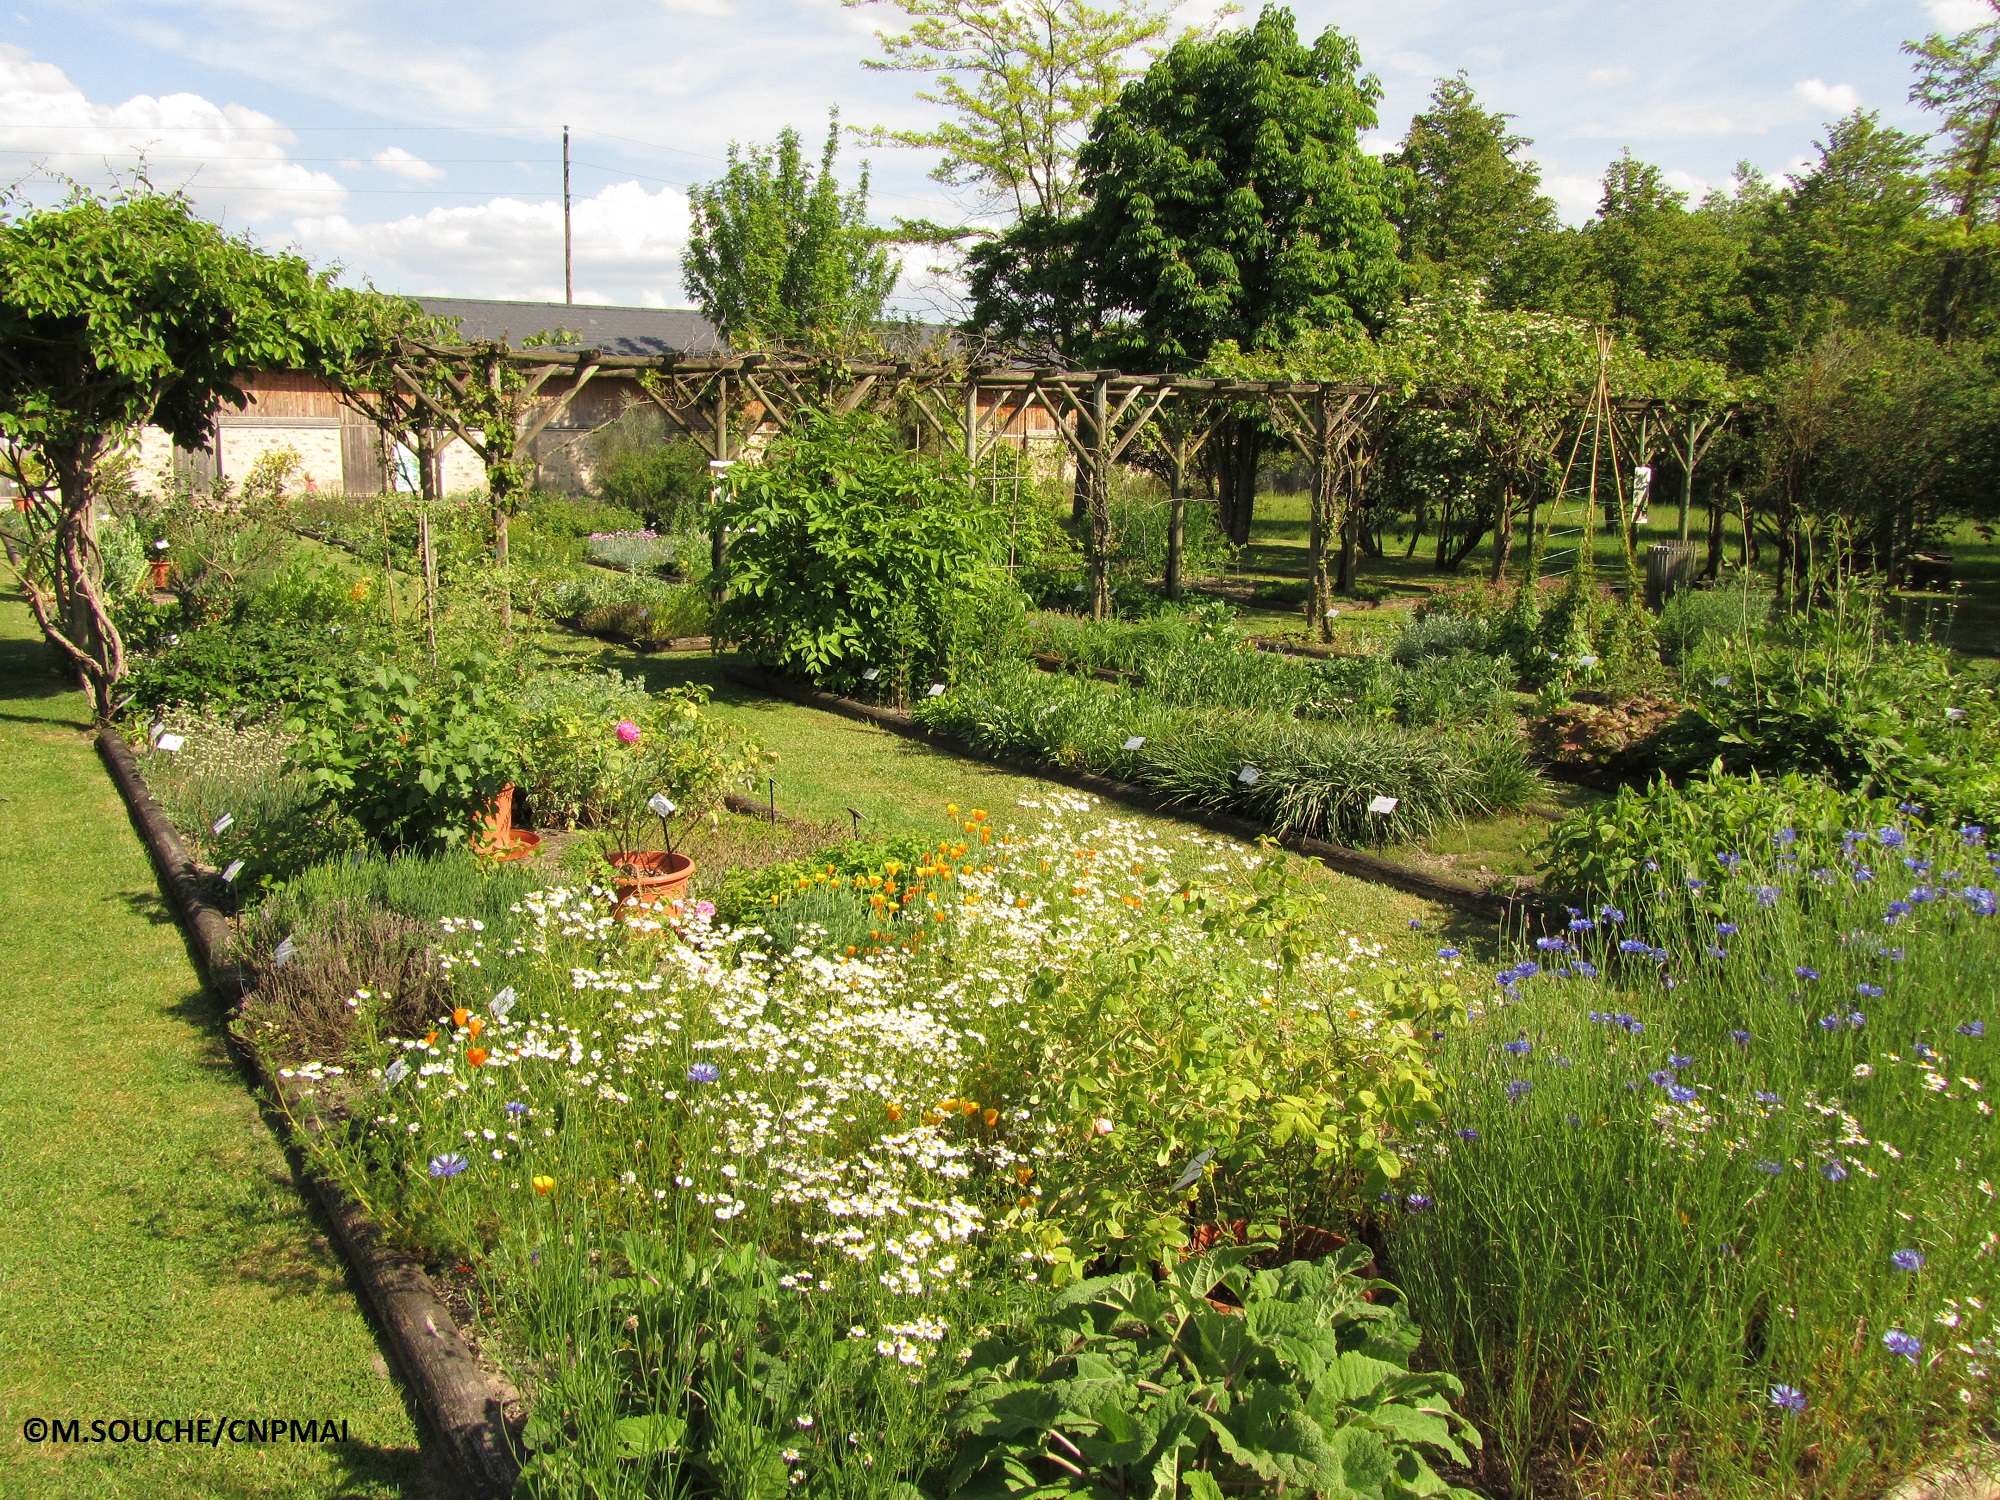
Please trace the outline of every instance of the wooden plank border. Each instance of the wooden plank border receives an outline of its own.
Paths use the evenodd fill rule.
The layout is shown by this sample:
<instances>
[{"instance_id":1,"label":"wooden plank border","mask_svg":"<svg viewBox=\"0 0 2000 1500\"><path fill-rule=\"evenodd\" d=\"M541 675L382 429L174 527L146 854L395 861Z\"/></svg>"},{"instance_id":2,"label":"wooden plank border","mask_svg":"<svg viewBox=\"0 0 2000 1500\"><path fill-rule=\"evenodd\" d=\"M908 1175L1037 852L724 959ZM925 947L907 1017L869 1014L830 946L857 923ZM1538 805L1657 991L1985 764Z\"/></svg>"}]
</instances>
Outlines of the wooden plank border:
<instances>
[{"instance_id":1,"label":"wooden plank border","mask_svg":"<svg viewBox=\"0 0 2000 1500\"><path fill-rule=\"evenodd\" d=\"M519 1476L519 1429L525 1416L521 1397L507 1381L480 1365L442 1298L420 1265L396 1248L350 1193L308 1167L301 1176L332 1227L349 1266L367 1294L396 1365L429 1430L433 1459L468 1497L497 1500L511 1493ZM239 1003L248 986L242 970L233 962L231 926L204 889L201 870L148 788L132 750L115 730L104 726L97 733L97 746L153 859L162 885L182 922L207 983L226 1004ZM253 1050L225 1028L226 1045L257 1082L275 1098L294 1125L309 1132L320 1128L316 1112L265 1070Z\"/></svg>"}]
</instances>

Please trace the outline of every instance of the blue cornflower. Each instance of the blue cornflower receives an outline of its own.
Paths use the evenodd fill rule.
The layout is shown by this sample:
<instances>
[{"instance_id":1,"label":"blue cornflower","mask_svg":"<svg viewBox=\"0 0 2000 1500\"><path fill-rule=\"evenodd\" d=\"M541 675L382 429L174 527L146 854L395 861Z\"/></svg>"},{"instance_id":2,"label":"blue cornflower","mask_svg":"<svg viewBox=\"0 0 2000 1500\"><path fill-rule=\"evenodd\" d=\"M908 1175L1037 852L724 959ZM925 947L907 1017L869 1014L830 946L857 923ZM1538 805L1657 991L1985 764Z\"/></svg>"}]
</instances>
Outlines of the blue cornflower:
<instances>
[{"instance_id":1,"label":"blue cornflower","mask_svg":"<svg viewBox=\"0 0 2000 1500\"><path fill-rule=\"evenodd\" d=\"M1685 1104L1693 1102L1697 1097L1696 1089L1682 1085L1672 1085L1667 1090L1667 1094L1670 1100L1677 1104Z\"/></svg>"},{"instance_id":2,"label":"blue cornflower","mask_svg":"<svg viewBox=\"0 0 2000 1500\"><path fill-rule=\"evenodd\" d=\"M1861 1029L1865 1026L1867 1018L1864 1012L1856 1010L1850 1012L1847 1017L1847 1024L1854 1029Z\"/></svg>"},{"instance_id":3,"label":"blue cornflower","mask_svg":"<svg viewBox=\"0 0 2000 1500\"><path fill-rule=\"evenodd\" d=\"M1495 976L1496 983L1503 988L1511 989L1517 984L1520 977L1513 969L1498 971Z\"/></svg>"},{"instance_id":4,"label":"blue cornflower","mask_svg":"<svg viewBox=\"0 0 2000 1500\"><path fill-rule=\"evenodd\" d=\"M1650 858L1642 862L1642 868L1649 873L1657 873L1660 867L1657 861Z\"/></svg>"},{"instance_id":5,"label":"blue cornflower","mask_svg":"<svg viewBox=\"0 0 2000 1500\"><path fill-rule=\"evenodd\" d=\"M1630 1014L1620 1013L1613 1016L1613 1021L1629 1034L1641 1034L1644 1029L1644 1023Z\"/></svg>"},{"instance_id":6,"label":"blue cornflower","mask_svg":"<svg viewBox=\"0 0 2000 1500\"><path fill-rule=\"evenodd\" d=\"M1985 843L1985 831L1982 825L1974 824L1967 824L1962 826L1959 832L1962 844L1969 846L1975 846Z\"/></svg>"},{"instance_id":7,"label":"blue cornflower","mask_svg":"<svg viewBox=\"0 0 2000 1500\"><path fill-rule=\"evenodd\" d=\"M1936 1055L1933 1049L1928 1044L1918 1041L1913 1044L1912 1053L1920 1060L1926 1061L1933 1060Z\"/></svg>"},{"instance_id":8,"label":"blue cornflower","mask_svg":"<svg viewBox=\"0 0 2000 1500\"><path fill-rule=\"evenodd\" d=\"M1958 1034L1974 1038L1984 1038L1984 1025L1983 1020L1974 1020L1963 1024L1955 1028Z\"/></svg>"},{"instance_id":9,"label":"blue cornflower","mask_svg":"<svg viewBox=\"0 0 2000 1500\"><path fill-rule=\"evenodd\" d=\"M1883 918L1885 924L1892 925L1903 917L1911 912L1912 908L1909 902L1900 900L1890 902Z\"/></svg>"},{"instance_id":10,"label":"blue cornflower","mask_svg":"<svg viewBox=\"0 0 2000 1500\"><path fill-rule=\"evenodd\" d=\"M1783 1172L1783 1164L1773 1160L1763 1159L1754 1164L1757 1171L1769 1175L1777 1175Z\"/></svg>"},{"instance_id":11,"label":"blue cornflower","mask_svg":"<svg viewBox=\"0 0 2000 1500\"><path fill-rule=\"evenodd\" d=\"M1421 918L1410 918L1408 924L1410 930L1420 930L1423 924Z\"/></svg>"},{"instance_id":12,"label":"blue cornflower","mask_svg":"<svg viewBox=\"0 0 2000 1500\"><path fill-rule=\"evenodd\" d=\"M1541 972L1540 965L1535 961L1523 959L1515 965L1515 972L1521 978L1532 978Z\"/></svg>"},{"instance_id":13,"label":"blue cornflower","mask_svg":"<svg viewBox=\"0 0 2000 1500\"><path fill-rule=\"evenodd\" d=\"M510 1115L521 1115L527 1113L529 1108L524 1102L514 1101L508 1101L503 1108Z\"/></svg>"},{"instance_id":14,"label":"blue cornflower","mask_svg":"<svg viewBox=\"0 0 2000 1500\"><path fill-rule=\"evenodd\" d=\"M1740 853L1730 852L1716 855L1717 864L1726 871L1733 871L1743 863L1743 857Z\"/></svg>"},{"instance_id":15,"label":"blue cornflower","mask_svg":"<svg viewBox=\"0 0 2000 1500\"><path fill-rule=\"evenodd\" d=\"M452 1178L467 1170L468 1162L463 1155L455 1153L444 1153L432 1157L428 1164L429 1175L434 1178Z\"/></svg>"},{"instance_id":16,"label":"blue cornflower","mask_svg":"<svg viewBox=\"0 0 2000 1500\"><path fill-rule=\"evenodd\" d=\"M1691 1066L1694 1060L1691 1056L1670 1052L1667 1061L1669 1066L1677 1071Z\"/></svg>"},{"instance_id":17,"label":"blue cornflower","mask_svg":"<svg viewBox=\"0 0 2000 1500\"><path fill-rule=\"evenodd\" d=\"M1628 938L1618 944L1620 951L1630 954L1646 953L1650 954L1652 950L1649 943L1640 939Z\"/></svg>"},{"instance_id":18,"label":"blue cornflower","mask_svg":"<svg viewBox=\"0 0 2000 1500\"><path fill-rule=\"evenodd\" d=\"M1899 848L1906 845L1907 837L1901 829L1891 826L1883 826L1876 834L1877 840L1884 848Z\"/></svg>"},{"instance_id":19,"label":"blue cornflower","mask_svg":"<svg viewBox=\"0 0 2000 1500\"><path fill-rule=\"evenodd\" d=\"M1885 992L1881 986L1869 983L1864 981L1857 984L1856 989L1858 994L1866 998L1880 998Z\"/></svg>"},{"instance_id":20,"label":"blue cornflower","mask_svg":"<svg viewBox=\"0 0 2000 1500\"><path fill-rule=\"evenodd\" d=\"M1899 1271L1912 1272L1921 1269L1925 1262L1925 1258L1922 1253L1914 1249L1905 1248L1894 1251L1890 1258L1893 1268Z\"/></svg>"},{"instance_id":21,"label":"blue cornflower","mask_svg":"<svg viewBox=\"0 0 2000 1500\"><path fill-rule=\"evenodd\" d=\"M1740 929L1738 924L1724 921L1717 924L1716 929L1717 936L1726 938L1737 934Z\"/></svg>"},{"instance_id":22,"label":"blue cornflower","mask_svg":"<svg viewBox=\"0 0 2000 1500\"><path fill-rule=\"evenodd\" d=\"M1511 1079L1506 1085L1506 1091L1511 1101L1517 1102L1531 1089L1532 1085L1528 1080L1520 1079Z\"/></svg>"},{"instance_id":23,"label":"blue cornflower","mask_svg":"<svg viewBox=\"0 0 2000 1500\"><path fill-rule=\"evenodd\" d=\"M1572 964L1573 972L1585 978L1594 979L1598 977L1598 969L1594 964L1586 960L1578 959Z\"/></svg>"},{"instance_id":24,"label":"blue cornflower","mask_svg":"<svg viewBox=\"0 0 2000 1500\"><path fill-rule=\"evenodd\" d=\"M693 1083L712 1083L720 1078L720 1069L715 1063L699 1062L689 1066L686 1077Z\"/></svg>"},{"instance_id":25,"label":"blue cornflower","mask_svg":"<svg viewBox=\"0 0 2000 1500\"><path fill-rule=\"evenodd\" d=\"M1899 946L1892 948L1878 948L1877 956L1885 958L1892 962L1900 963L1905 960L1905 949Z\"/></svg>"},{"instance_id":26,"label":"blue cornflower","mask_svg":"<svg viewBox=\"0 0 2000 1500\"><path fill-rule=\"evenodd\" d=\"M1844 1017L1836 1014L1822 1017L1819 1023L1824 1030L1831 1031L1841 1029L1845 1024Z\"/></svg>"},{"instance_id":27,"label":"blue cornflower","mask_svg":"<svg viewBox=\"0 0 2000 1500\"><path fill-rule=\"evenodd\" d=\"M1592 1010L1588 1012L1588 1018L1593 1023L1603 1023L1607 1022L1612 1018L1606 1013Z\"/></svg>"},{"instance_id":28,"label":"blue cornflower","mask_svg":"<svg viewBox=\"0 0 2000 1500\"><path fill-rule=\"evenodd\" d=\"M1739 1046L1747 1046L1752 1039L1751 1033L1744 1029L1732 1029L1729 1033L1732 1040Z\"/></svg>"},{"instance_id":29,"label":"blue cornflower","mask_svg":"<svg viewBox=\"0 0 2000 1500\"><path fill-rule=\"evenodd\" d=\"M1578 916L1572 918L1567 925L1569 931L1576 933L1586 932L1595 930L1595 921L1588 917Z\"/></svg>"},{"instance_id":30,"label":"blue cornflower","mask_svg":"<svg viewBox=\"0 0 2000 1500\"><path fill-rule=\"evenodd\" d=\"M1720 946L1711 944L1705 950L1709 957L1719 961L1728 959L1729 950Z\"/></svg>"},{"instance_id":31,"label":"blue cornflower","mask_svg":"<svg viewBox=\"0 0 2000 1500\"><path fill-rule=\"evenodd\" d=\"M1898 804L1898 811L1908 816L1921 816L1924 811L1924 804L1911 801L1906 801Z\"/></svg>"},{"instance_id":32,"label":"blue cornflower","mask_svg":"<svg viewBox=\"0 0 2000 1500\"><path fill-rule=\"evenodd\" d=\"M1924 904L1935 900L1937 895L1935 889L1927 885L1919 885L1912 888L1907 898L1914 904Z\"/></svg>"},{"instance_id":33,"label":"blue cornflower","mask_svg":"<svg viewBox=\"0 0 2000 1500\"><path fill-rule=\"evenodd\" d=\"M1475 1141L1480 1139L1480 1133L1476 1128L1466 1127L1454 1131L1459 1138L1468 1141Z\"/></svg>"},{"instance_id":34,"label":"blue cornflower","mask_svg":"<svg viewBox=\"0 0 2000 1500\"><path fill-rule=\"evenodd\" d=\"M1795 967L1794 972L1796 977L1803 981L1809 982L1818 980L1820 976L1819 971L1809 966L1801 965Z\"/></svg>"},{"instance_id":35,"label":"blue cornflower","mask_svg":"<svg viewBox=\"0 0 2000 1500\"><path fill-rule=\"evenodd\" d=\"M1525 1038L1520 1038L1503 1044L1503 1050L1515 1056L1525 1056L1531 1051L1531 1043Z\"/></svg>"},{"instance_id":36,"label":"blue cornflower","mask_svg":"<svg viewBox=\"0 0 2000 1500\"><path fill-rule=\"evenodd\" d=\"M1845 830L1842 835L1842 842L1845 849L1851 852L1854 848L1867 838L1866 832L1859 830Z\"/></svg>"},{"instance_id":37,"label":"blue cornflower","mask_svg":"<svg viewBox=\"0 0 2000 1500\"><path fill-rule=\"evenodd\" d=\"M1988 888L1968 887L1959 893L1977 916L1993 916L2000 908L2000 903L1996 903L1996 897L1994 891Z\"/></svg>"},{"instance_id":38,"label":"blue cornflower","mask_svg":"<svg viewBox=\"0 0 2000 1500\"><path fill-rule=\"evenodd\" d=\"M1797 836L1795 829L1788 827L1783 827L1772 834L1772 842L1780 847L1787 847L1796 842Z\"/></svg>"},{"instance_id":39,"label":"blue cornflower","mask_svg":"<svg viewBox=\"0 0 2000 1500\"><path fill-rule=\"evenodd\" d=\"M1598 915L1601 919L1613 924L1618 924L1624 922L1625 914L1622 910L1605 904L1599 908Z\"/></svg>"},{"instance_id":40,"label":"blue cornflower","mask_svg":"<svg viewBox=\"0 0 2000 1500\"><path fill-rule=\"evenodd\" d=\"M1546 952L1559 952L1566 951L1569 947L1567 940L1561 937L1549 936L1536 939L1537 948Z\"/></svg>"},{"instance_id":41,"label":"blue cornflower","mask_svg":"<svg viewBox=\"0 0 2000 1500\"><path fill-rule=\"evenodd\" d=\"M1782 1104L1781 1096L1773 1092L1762 1090L1757 1090L1753 1092L1753 1097L1757 1102L1772 1105Z\"/></svg>"},{"instance_id":42,"label":"blue cornflower","mask_svg":"<svg viewBox=\"0 0 2000 1500\"><path fill-rule=\"evenodd\" d=\"M1824 885L1831 885L1837 877L1835 872L1831 869L1826 867L1816 867L1811 873L1811 878L1817 883Z\"/></svg>"},{"instance_id":43,"label":"blue cornflower","mask_svg":"<svg viewBox=\"0 0 2000 1500\"><path fill-rule=\"evenodd\" d=\"M1415 1213L1424 1211L1432 1207L1432 1199L1424 1194L1412 1193L1405 1198L1405 1207L1407 1211Z\"/></svg>"},{"instance_id":44,"label":"blue cornflower","mask_svg":"<svg viewBox=\"0 0 2000 1500\"><path fill-rule=\"evenodd\" d=\"M1925 874L1933 867L1930 860L1910 856L1906 856L1903 861L1906 869L1915 874Z\"/></svg>"},{"instance_id":45,"label":"blue cornflower","mask_svg":"<svg viewBox=\"0 0 2000 1500\"><path fill-rule=\"evenodd\" d=\"M1662 1088L1670 1087L1675 1081L1674 1075L1669 1070L1661 1069L1647 1074L1649 1081Z\"/></svg>"},{"instance_id":46,"label":"blue cornflower","mask_svg":"<svg viewBox=\"0 0 2000 1500\"><path fill-rule=\"evenodd\" d=\"M1892 1328L1883 1335L1882 1342L1889 1353L1906 1358L1914 1365L1923 1347L1921 1340L1903 1330Z\"/></svg>"},{"instance_id":47,"label":"blue cornflower","mask_svg":"<svg viewBox=\"0 0 2000 1500\"><path fill-rule=\"evenodd\" d=\"M1438 950L1437 957L1441 960L1454 960L1462 957L1461 950L1454 947L1445 947Z\"/></svg>"},{"instance_id":48,"label":"blue cornflower","mask_svg":"<svg viewBox=\"0 0 2000 1500\"><path fill-rule=\"evenodd\" d=\"M1754 888L1753 893L1760 908L1768 909L1775 905L1780 893L1776 887L1765 885L1761 885Z\"/></svg>"},{"instance_id":49,"label":"blue cornflower","mask_svg":"<svg viewBox=\"0 0 2000 1500\"><path fill-rule=\"evenodd\" d=\"M1852 872L1852 878L1858 883L1865 883L1870 882L1875 878L1873 869L1866 865L1857 865Z\"/></svg>"},{"instance_id":50,"label":"blue cornflower","mask_svg":"<svg viewBox=\"0 0 2000 1500\"><path fill-rule=\"evenodd\" d=\"M1849 1174L1848 1170L1844 1164L1838 1161L1828 1161L1821 1166L1820 1171L1822 1176L1831 1183L1838 1183L1845 1180Z\"/></svg>"},{"instance_id":51,"label":"blue cornflower","mask_svg":"<svg viewBox=\"0 0 2000 1500\"><path fill-rule=\"evenodd\" d=\"M1792 1414L1802 1413L1806 1409L1807 1400L1803 1393L1795 1387L1787 1384L1775 1384L1769 1390L1769 1401L1772 1406Z\"/></svg>"}]
</instances>

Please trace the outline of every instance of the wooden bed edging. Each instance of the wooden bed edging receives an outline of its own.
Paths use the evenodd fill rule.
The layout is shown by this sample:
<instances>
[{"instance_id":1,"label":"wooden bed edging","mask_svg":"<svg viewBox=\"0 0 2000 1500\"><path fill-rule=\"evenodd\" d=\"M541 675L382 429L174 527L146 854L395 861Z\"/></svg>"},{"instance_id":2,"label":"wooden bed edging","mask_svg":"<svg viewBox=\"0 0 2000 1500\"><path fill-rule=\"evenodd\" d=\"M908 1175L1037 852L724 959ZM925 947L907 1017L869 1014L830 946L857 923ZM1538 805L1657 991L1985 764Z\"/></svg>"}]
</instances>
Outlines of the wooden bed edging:
<instances>
[{"instance_id":1,"label":"wooden bed edging","mask_svg":"<svg viewBox=\"0 0 2000 1500\"><path fill-rule=\"evenodd\" d=\"M435 1441L433 1455L466 1495L482 1499L509 1495L519 1474L516 1437L521 1398L509 1384L480 1365L422 1267L390 1243L381 1229L341 1186L308 1169L302 1176L334 1229L347 1262L369 1298L399 1370ZM207 982L226 1003L238 1003L248 987L241 969L232 961L230 924L204 891L200 869L150 791L130 747L114 729L99 729L96 744L158 869L160 880L184 925ZM317 1113L265 1070L253 1051L225 1028L226 1045L280 1103L288 1118L308 1131L319 1128Z\"/></svg>"},{"instance_id":2,"label":"wooden bed edging","mask_svg":"<svg viewBox=\"0 0 2000 1500\"><path fill-rule=\"evenodd\" d=\"M1193 807L1120 780L1030 759L988 754L957 737L930 730L903 711L849 699L747 667L726 665L725 674L739 683L919 740L965 758L1013 769L1144 810L1191 822L1248 842L1273 835L1270 829L1231 815ZM1316 860L1341 873L1398 889L1496 923L1535 919L1567 910L1540 893L1498 894L1466 882L1397 863L1369 853L1308 836L1293 834L1278 838L1282 846Z\"/></svg>"}]
</instances>

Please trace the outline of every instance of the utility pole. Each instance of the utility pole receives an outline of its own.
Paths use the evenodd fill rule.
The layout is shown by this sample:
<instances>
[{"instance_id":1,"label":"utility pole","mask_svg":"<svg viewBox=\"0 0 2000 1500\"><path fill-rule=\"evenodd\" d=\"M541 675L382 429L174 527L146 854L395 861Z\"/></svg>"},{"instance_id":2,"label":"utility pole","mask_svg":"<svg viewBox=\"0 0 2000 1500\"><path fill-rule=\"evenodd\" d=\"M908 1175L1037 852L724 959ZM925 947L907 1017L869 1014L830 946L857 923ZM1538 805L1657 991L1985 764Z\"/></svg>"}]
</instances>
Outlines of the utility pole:
<instances>
[{"instance_id":1,"label":"utility pole","mask_svg":"<svg viewBox=\"0 0 2000 1500\"><path fill-rule=\"evenodd\" d=\"M571 215L570 156L570 129L565 123L562 136L563 158L562 164L565 283L565 304L573 304L573 245Z\"/></svg>"}]
</instances>

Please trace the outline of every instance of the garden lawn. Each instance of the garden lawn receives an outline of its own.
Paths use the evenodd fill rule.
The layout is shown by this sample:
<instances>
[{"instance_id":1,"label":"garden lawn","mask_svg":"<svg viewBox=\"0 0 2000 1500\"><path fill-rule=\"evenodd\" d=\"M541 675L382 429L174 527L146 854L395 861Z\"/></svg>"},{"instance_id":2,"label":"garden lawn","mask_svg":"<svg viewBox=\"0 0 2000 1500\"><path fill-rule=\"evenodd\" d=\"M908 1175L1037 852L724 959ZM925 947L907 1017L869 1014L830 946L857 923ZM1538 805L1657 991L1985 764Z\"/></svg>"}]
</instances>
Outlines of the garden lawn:
<instances>
[{"instance_id":1,"label":"garden lawn","mask_svg":"<svg viewBox=\"0 0 2000 1500\"><path fill-rule=\"evenodd\" d=\"M947 753L877 727L762 693L731 679L725 668L734 659L693 653L645 655L607 647L595 655L594 664L640 675L654 691L691 682L708 686L714 694L710 711L780 757L772 771L779 814L851 827L847 808L860 811L862 836L935 835L948 823L947 805L1011 809L1024 797L1043 798L1053 789L1050 782ZM1392 955L1428 949L1431 936L1485 949L1494 937L1490 926L1394 890L1333 872L1314 862L1303 862L1307 887L1325 897L1328 925L1384 942ZM1120 806L1116 815L1165 834L1187 829L1179 820ZM769 788L760 780L753 795L764 800ZM1412 937L1412 922L1422 922L1421 937Z\"/></svg>"},{"instance_id":2,"label":"garden lawn","mask_svg":"<svg viewBox=\"0 0 2000 1500\"><path fill-rule=\"evenodd\" d=\"M428 1495L413 1425L351 1287L221 1040L222 1012L202 987L124 806L92 746L84 697L54 677L25 607L12 595L0 600L0 924L8 948L0 989L7 1044L0 1061L0 1371L0 1492L11 1497L368 1497ZM26 1418L180 1418L242 1415L346 1420L351 1441L333 1446L28 1445L21 1432Z\"/></svg>"}]
</instances>

